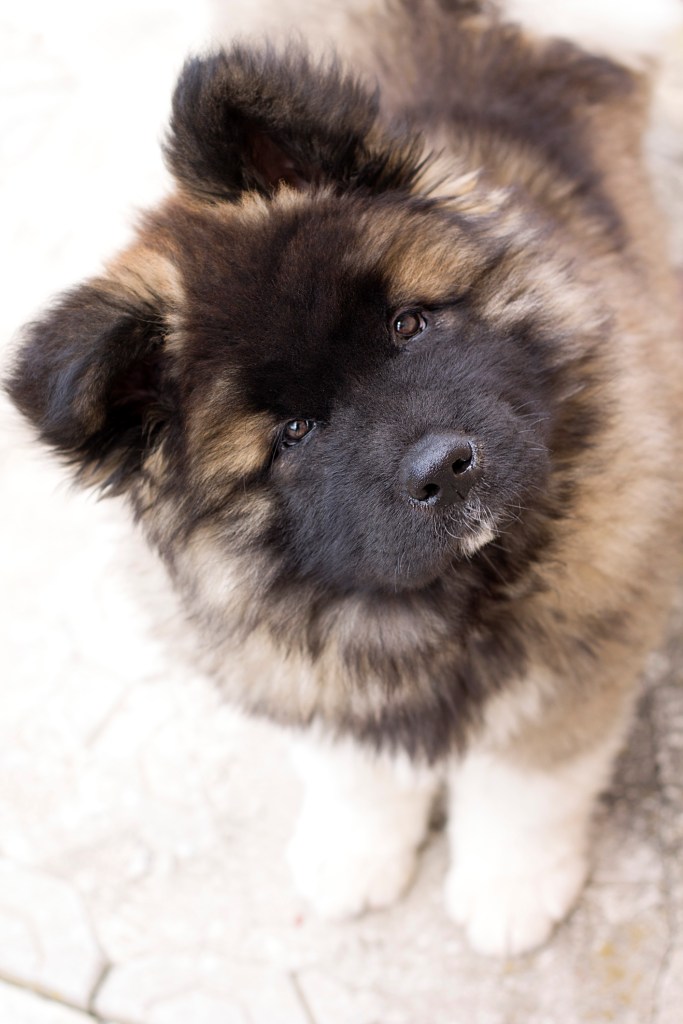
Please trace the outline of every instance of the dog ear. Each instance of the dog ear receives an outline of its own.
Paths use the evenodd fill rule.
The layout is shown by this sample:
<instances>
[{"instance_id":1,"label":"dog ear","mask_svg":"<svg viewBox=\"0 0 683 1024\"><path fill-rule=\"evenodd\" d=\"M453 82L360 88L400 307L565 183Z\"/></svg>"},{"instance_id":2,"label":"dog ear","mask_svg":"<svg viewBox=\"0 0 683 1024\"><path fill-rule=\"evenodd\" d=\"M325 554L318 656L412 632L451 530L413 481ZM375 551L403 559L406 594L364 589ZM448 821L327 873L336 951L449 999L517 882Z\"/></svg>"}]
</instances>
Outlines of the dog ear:
<instances>
[{"instance_id":1,"label":"dog ear","mask_svg":"<svg viewBox=\"0 0 683 1024\"><path fill-rule=\"evenodd\" d=\"M239 47L201 59L191 59L185 66L175 90L171 123L165 151L172 172L186 189L207 201L236 200L245 190L256 190L267 197L283 182L297 190L326 183L341 191L357 188L378 192L389 189L408 188L420 171L421 140L399 141L378 128L378 99L353 78L342 73L337 65L318 66L302 53L289 49L284 56Z\"/></svg>"},{"instance_id":2,"label":"dog ear","mask_svg":"<svg viewBox=\"0 0 683 1024\"><path fill-rule=\"evenodd\" d=\"M141 466L146 454L153 448L172 409L171 392L165 376L164 338L166 330L166 300L147 286L126 287L126 273L95 279L63 295L54 307L39 320L28 326L15 362L5 386L10 398L39 432L40 438L76 466L83 482L102 486L112 493L122 491ZM140 283L133 273L129 279Z\"/></svg>"}]
</instances>

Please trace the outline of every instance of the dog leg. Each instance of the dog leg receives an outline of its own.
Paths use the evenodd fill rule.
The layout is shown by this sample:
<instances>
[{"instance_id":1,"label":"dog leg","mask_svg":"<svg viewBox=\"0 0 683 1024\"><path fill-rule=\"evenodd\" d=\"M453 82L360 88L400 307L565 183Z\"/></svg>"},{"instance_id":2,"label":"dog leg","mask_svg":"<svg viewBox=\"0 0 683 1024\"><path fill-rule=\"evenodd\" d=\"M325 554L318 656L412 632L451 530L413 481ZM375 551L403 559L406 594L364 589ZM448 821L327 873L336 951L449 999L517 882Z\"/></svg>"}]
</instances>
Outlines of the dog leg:
<instances>
[{"instance_id":1,"label":"dog leg","mask_svg":"<svg viewBox=\"0 0 683 1024\"><path fill-rule=\"evenodd\" d=\"M407 761L397 762L362 750L350 742L313 745L309 741L295 745L294 763L305 784L304 805L287 855L297 889L321 916L336 919L354 916L367 909L387 906L396 900L407 886L413 874L418 848L426 832L431 804L438 780L434 772L411 767Z\"/></svg>"},{"instance_id":2,"label":"dog leg","mask_svg":"<svg viewBox=\"0 0 683 1024\"><path fill-rule=\"evenodd\" d=\"M541 945L574 905L587 876L589 831L594 800L608 781L611 766L623 735L623 721L593 747L553 765L538 766L488 749L476 748L469 752L451 778L450 838L453 864L446 885L446 903L451 916L465 928L471 946L478 952L494 955L521 954Z\"/></svg>"}]
</instances>

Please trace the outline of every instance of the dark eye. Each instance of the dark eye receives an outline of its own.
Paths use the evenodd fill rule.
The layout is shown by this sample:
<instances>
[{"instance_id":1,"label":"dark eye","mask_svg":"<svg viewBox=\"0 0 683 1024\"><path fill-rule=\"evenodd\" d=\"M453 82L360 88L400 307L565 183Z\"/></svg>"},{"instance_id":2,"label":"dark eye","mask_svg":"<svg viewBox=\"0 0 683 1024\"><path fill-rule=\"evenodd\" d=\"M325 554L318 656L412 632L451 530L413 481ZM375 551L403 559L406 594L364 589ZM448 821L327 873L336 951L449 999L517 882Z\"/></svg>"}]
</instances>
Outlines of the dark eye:
<instances>
[{"instance_id":1,"label":"dark eye","mask_svg":"<svg viewBox=\"0 0 683 1024\"><path fill-rule=\"evenodd\" d=\"M422 332L427 327L427 322L422 313L416 310L406 310L399 314L393 321L393 330L396 336L401 340L409 340Z\"/></svg>"},{"instance_id":2,"label":"dark eye","mask_svg":"<svg viewBox=\"0 0 683 1024\"><path fill-rule=\"evenodd\" d=\"M315 421L306 419L295 419L285 424L282 433L282 443L286 446L291 446L296 444L304 438L315 426Z\"/></svg>"}]
</instances>

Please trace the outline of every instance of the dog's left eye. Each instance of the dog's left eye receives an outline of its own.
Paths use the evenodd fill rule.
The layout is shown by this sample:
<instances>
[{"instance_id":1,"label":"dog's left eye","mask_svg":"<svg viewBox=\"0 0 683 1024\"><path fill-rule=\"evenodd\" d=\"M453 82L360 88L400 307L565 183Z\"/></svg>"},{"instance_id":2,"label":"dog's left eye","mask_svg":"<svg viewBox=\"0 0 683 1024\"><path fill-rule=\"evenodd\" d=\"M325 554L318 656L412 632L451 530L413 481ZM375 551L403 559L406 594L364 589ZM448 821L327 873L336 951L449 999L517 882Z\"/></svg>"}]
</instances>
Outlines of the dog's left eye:
<instances>
[{"instance_id":1,"label":"dog's left eye","mask_svg":"<svg viewBox=\"0 0 683 1024\"><path fill-rule=\"evenodd\" d=\"M411 339L424 331L427 326L427 322L423 314L418 310L405 310L398 315L394 320L392 325L394 333L400 341L406 341Z\"/></svg>"},{"instance_id":2,"label":"dog's left eye","mask_svg":"<svg viewBox=\"0 0 683 1024\"><path fill-rule=\"evenodd\" d=\"M282 443L286 446L291 446L296 444L304 438L315 426L315 421L306 419L295 419L285 424L282 433Z\"/></svg>"}]
</instances>

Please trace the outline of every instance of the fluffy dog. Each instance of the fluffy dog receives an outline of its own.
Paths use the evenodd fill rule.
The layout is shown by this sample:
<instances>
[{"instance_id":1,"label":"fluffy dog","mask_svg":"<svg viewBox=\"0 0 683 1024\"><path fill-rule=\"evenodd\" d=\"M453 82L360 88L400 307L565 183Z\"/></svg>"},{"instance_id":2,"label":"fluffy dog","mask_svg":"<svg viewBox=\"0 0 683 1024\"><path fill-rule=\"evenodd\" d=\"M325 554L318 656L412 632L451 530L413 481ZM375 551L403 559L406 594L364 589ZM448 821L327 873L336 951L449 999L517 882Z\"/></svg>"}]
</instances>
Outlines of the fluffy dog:
<instances>
[{"instance_id":1,"label":"fluffy dog","mask_svg":"<svg viewBox=\"0 0 683 1024\"><path fill-rule=\"evenodd\" d=\"M479 951L520 952L541 943L572 906L585 878L591 809L624 737L644 656L658 641L674 585L683 496L683 348L678 337L676 299L640 154L648 87L639 73L563 42L541 42L466 3L405 2L369 21L358 47L358 75L299 51L241 46L187 62L176 89L166 154L178 188L141 221L136 241L99 276L68 293L27 332L7 387L45 442L76 466L81 481L126 496L184 599L223 689L245 709L310 732L298 756L309 790L289 855L299 888L323 914L342 916L393 901L409 881L437 782L450 781L453 864L447 883L447 905Z\"/></svg>"}]
</instances>

